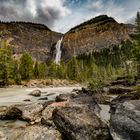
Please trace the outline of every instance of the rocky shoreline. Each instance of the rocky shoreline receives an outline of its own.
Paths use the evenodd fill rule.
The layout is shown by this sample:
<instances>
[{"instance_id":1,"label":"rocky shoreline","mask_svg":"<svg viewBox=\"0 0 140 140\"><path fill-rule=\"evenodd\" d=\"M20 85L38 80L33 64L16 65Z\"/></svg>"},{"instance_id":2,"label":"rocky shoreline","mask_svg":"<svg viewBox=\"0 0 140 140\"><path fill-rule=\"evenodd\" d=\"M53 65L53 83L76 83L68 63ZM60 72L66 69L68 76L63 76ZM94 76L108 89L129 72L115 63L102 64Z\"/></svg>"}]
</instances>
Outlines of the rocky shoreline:
<instances>
[{"instance_id":1,"label":"rocky shoreline","mask_svg":"<svg viewBox=\"0 0 140 140\"><path fill-rule=\"evenodd\" d=\"M0 139L3 140L52 140L108 140L139 140L140 138L140 96L138 92L134 86L139 86L138 82L131 86L120 84L119 85L117 80L116 83L111 83L103 88L102 92L98 93L85 89L85 88L74 90L70 93L66 94L61 94L56 96L55 100L51 101L45 99L35 103L27 103L9 106L0 106L0 116L1 122L12 121L12 122L4 124L0 126ZM32 92L31 91L30 96L40 97L42 93L38 90L36 90ZM105 109L105 107L110 107L110 111ZM16 124L20 121L20 125ZM23 125L21 122L24 122ZM109 117L105 116L109 115Z\"/></svg>"},{"instance_id":2,"label":"rocky shoreline","mask_svg":"<svg viewBox=\"0 0 140 140\"><path fill-rule=\"evenodd\" d=\"M9 83L8 87L7 85L6 88L26 88L24 87L29 88L39 88L54 87L63 87L67 86L65 87L70 86L68 87L75 86L81 86L81 84L77 83L79 82L67 80L53 79L45 79L47 80L39 79L34 79L36 80L23 81L22 80L21 85L17 85L12 83ZM0 87L3 88L1 87L5 88L6 87L4 86Z\"/></svg>"}]
</instances>

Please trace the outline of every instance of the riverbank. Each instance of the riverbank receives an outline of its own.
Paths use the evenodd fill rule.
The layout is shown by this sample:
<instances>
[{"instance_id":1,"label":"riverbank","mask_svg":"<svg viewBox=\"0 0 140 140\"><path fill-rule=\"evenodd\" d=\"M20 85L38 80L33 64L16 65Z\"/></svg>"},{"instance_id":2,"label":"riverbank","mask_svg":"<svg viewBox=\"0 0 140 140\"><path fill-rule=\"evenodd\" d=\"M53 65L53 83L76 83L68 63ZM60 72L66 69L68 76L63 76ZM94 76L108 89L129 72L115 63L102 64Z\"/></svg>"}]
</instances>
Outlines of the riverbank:
<instances>
[{"instance_id":1,"label":"riverbank","mask_svg":"<svg viewBox=\"0 0 140 140\"><path fill-rule=\"evenodd\" d=\"M81 87L79 86L73 86L69 87L53 87L37 88L33 88L29 87L31 88L23 87L16 87L0 88L0 106L6 105L6 106L22 103L40 102L39 101L38 99L48 97L48 101L51 100L55 100L55 97L60 94L67 94L71 92L72 92L73 89L81 89ZM35 90L40 90L42 93L40 97L37 97L31 96L28 94ZM27 99L31 101L30 102L26 102L23 100L27 100ZM47 96L47 95L51 95L52 96Z\"/></svg>"},{"instance_id":2,"label":"riverbank","mask_svg":"<svg viewBox=\"0 0 140 140\"><path fill-rule=\"evenodd\" d=\"M8 86L4 87L6 86L1 86L1 88L37 88L35 87L40 88L55 87L75 87L84 86L84 85L76 81L69 80L63 79L65 80L61 79L33 79L35 80L22 81L20 85L18 85L12 81L9 81L9 82Z\"/></svg>"},{"instance_id":3,"label":"riverbank","mask_svg":"<svg viewBox=\"0 0 140 140\"><path fill-rule=\"evenodd\" d=\"M77 139L84 140L86 139L91 140L119 140L123 139L127 140L127 136L131 140L135 139L139 140L139 125L135 122L139 122L140 95L138 89L140 83L133 82L118 78L106 85L102 88L98 90L91 90L84 88L79 87L81 86L61 87L31 88L24 87L20 88L1 88L0 91L0 139L5 140L47 140L45 139L52 140L79 140ZM131 124L134 127L130 127ZM122 128L127 128L125 130Z\"/></svg>"}]
</instances>

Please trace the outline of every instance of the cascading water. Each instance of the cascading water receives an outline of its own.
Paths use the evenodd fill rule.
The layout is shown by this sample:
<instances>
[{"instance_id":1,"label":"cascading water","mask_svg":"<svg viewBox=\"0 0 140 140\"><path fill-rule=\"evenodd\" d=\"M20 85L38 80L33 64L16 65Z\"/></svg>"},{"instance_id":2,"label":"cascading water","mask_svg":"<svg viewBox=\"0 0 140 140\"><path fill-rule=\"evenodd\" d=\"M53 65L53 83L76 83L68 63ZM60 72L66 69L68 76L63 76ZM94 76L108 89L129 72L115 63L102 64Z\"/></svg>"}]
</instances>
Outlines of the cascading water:
<instances>
[{"instance_id":1,"label":"cascading water","mask_svg":"<svg viewBox=\"0 0 140 140\"><path fill-rule=\"evenodd\" d=\"M62 53L61 49L61 45L63 38L63 37L57 42L56 47L56 52L55 63L58 64L60 63L61 59L61 53Z\"/></svg>"}]
</instances>

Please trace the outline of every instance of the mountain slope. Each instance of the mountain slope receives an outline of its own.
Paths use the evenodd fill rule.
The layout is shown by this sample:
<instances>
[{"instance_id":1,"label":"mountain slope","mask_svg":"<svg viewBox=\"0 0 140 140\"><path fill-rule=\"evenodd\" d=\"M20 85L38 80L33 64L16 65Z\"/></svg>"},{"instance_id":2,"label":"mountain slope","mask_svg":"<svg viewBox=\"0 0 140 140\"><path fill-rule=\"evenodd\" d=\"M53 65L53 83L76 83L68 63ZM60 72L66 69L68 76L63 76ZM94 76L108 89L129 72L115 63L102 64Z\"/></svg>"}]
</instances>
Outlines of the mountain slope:
<instances>
[{"instance_id":1,"label":"mountain slope","mask_svg":"<svg viewBox=\"0 0 140 140\"><path fill-rule=\"evenodd\" d=\"M10 37L14 38L12 39L14 40L9 43L13 46L13 53L18 57L22 52L26 51L30 53L35 59L43 61L47 61L50 56L50 50L52 46L56 44L56 43L62 35L62 34L51 31L48 27L44 26L46 25L32 23L18 22L13 22L7 23L1 22L0 25L0 34L1 38L5 39Z\"/></svg>"},{"instance_id":2,"label":"mountain slope","mask_svg":"<svg viewBox=\"0 0 140 140\"><path fill-rule=\"evenodd\" d=\"M110 47L114 45L118 45L128 40L129 38L129 32L126 26L122 24L117 23L113 18L109 17L106 15L102 15L88 21L81 24L73 28L64 35L63 44L63 58L69 59L71 56L76 55L83 54L87 53L88 54L95 50L97 50L101 49L105 47Z\"/></svg>"}]
</instances>

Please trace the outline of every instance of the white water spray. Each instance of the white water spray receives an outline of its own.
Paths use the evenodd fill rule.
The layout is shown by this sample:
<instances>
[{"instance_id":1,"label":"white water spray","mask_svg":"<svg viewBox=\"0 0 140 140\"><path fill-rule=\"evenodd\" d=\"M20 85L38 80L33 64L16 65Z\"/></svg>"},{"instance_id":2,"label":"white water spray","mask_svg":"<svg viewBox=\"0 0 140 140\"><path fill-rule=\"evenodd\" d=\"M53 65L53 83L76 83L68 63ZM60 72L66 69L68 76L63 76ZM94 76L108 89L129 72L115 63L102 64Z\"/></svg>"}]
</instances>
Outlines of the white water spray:
<instances>
[{"instance_id":1,"label":"white water spray","mask_svg":"<svg viewBox=\"0 0 140 140\"><path fill-rule=\"evenodd\" d=\"M61 56L62 52L61 49L61 45L63 38L63 37L57 42L56 47L56 54L55 63L58 64L59 64L61 60Z\"/></svg>"}]
</instances>

